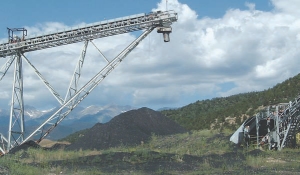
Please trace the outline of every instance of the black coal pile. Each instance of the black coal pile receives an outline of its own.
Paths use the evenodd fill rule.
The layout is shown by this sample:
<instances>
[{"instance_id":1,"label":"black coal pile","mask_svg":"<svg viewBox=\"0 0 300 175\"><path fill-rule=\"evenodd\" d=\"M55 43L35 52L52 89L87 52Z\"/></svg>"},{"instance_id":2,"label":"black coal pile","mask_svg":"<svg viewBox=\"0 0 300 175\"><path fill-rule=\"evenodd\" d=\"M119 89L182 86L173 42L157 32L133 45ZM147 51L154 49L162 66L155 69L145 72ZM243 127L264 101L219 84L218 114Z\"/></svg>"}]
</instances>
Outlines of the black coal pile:
<instances>
[{"instance_id":1,"label":"black coal pile","mask_svg":"<svg viewBox=\"0 0 300 175\"><path fill-rule=\"evenodd\" d=\"M13 148L8 152L11 154L13 154L21 150L24 150L25 151L29 148L40 148L40 147L35 141L31 140L28 141L20 145Z\"/></svg>"},{"instance_id":2,"label":"black coal pile","mask_svg":"<svg viewBox=\"0 0 300 175\"><path fill-rule=\"evenodd\" d=\"M66 149L68 150L91 149L106 149L110 147L116 147L122 145L131 146L138 145L149 140L153 134L158 135L169 135L188 132L184 128L179 125L172 120L166 117L159 112L144 107L136 110L132 110L121 114L113 118L110 122L103 124L98 123L91 128L85 133L86 134L70 145Z\"/></svg>"}]
</instances>

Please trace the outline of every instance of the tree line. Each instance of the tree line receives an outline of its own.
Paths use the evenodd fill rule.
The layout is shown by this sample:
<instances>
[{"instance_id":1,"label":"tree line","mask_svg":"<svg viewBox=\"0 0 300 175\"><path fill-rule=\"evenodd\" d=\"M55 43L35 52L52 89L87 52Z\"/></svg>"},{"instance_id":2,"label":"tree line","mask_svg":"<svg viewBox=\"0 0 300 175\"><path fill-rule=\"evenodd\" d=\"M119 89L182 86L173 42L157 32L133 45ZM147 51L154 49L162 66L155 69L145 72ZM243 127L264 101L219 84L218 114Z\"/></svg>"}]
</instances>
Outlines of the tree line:
<instances>
[{"instance_id":1,"label":"tree line","mask_svg":"<svg viewBox=\"0 0 300 175\"><path fill-rule=\"evenodd\" d=\"M300 74L288 79L283 82L276 85L272 88L257 92L253 92L243 93L226 97L222 97L198 101L177 109L172 109L160 111L165 115L178 123L182 126L189 130L216 129L222 129L226 128L233 129L237 129L242 123L246 118L252 116L258 112L259 108L270 105L274 105L280 103L285 103L293 100L300 92ZM226 117L235 118L235 122L233 123L226 122Z\"/></svg>"}]
</instances>

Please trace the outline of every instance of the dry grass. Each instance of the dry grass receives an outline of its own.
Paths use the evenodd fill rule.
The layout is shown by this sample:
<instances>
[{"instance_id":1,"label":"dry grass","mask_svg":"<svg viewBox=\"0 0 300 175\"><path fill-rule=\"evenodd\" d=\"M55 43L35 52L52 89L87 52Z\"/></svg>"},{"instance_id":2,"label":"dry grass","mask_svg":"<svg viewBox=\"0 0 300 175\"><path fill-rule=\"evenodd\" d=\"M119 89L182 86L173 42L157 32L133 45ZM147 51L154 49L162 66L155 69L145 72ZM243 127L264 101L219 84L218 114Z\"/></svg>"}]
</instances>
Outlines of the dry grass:
<instances>
[{"instance_id":1,"label":"dry grass","mask_svg":"<svg viewBox=\"0 0 300 175\"><path fill-rule=\"evenodd\" d=\"M48 139L44 139L38 144L42 147L47 148L51 148L53 145L58 144L64 144L69 145L70 143L71 142L61 141L63 142L53 141Z\"/></svg>"},{"instance_id":2,"label":"dry grass","mask_svg":"<svg viewBox=\"0 0 300 175\"><path fill-rule=\"evenodd\" d=\"M143 161L146 162L147 158L151 159L150 151L155 151L161 154L175 154L174 159L177 163L184 163L183 158L184 155L190 155L199 157L212 155L214 154L221 155L225 153L232 152L231 144L227 138L230 134L230 132L224 134L225 137L216 131L204 130L202 131L195 131L190 133L180 134L169 136L159 136L153 135L151 141L135 147L122 146L105 150L90 150L68 151L60 150L52 151L40 149L29 149L26 151L27 157L20 159L21 155L25 152L19 152L14 155L4 156L6 158L0 160L0 165L4 165L8 167L12 170L13 169L12 173L19 172L22 170L33 174L37 171L36 167L29 166L28 163L35 163L42 165L39 169L39 173L51 172L53 173L66 172L66 168L62 165L57 167L50 167L48 161L80 159L86 156L93 155L112 155L117 152L144 153L138 155L143 155ZM290 173L297 170L300 158L297 149L285 149L281 151L273 151L265 150L262 155L255 156L248 153L255 149L251 147L251 148L240 150L245 157L242 162L238 163L224 162L224 167L215 169L214 164L215 160L208 158L203 162L199 163L199 166L195 172L187 172L184 174L195 174L204 172L208 174L212 173L217 174L224 171L241 172L245 172L245 168L259 169L263 169L266 171L275 172L273 170ZM91 174L96 173L100 170L91 170L91 171L76 169L78 170L67 170L72 174ZM57 143L50 140L46 140L40 143L45 147ZM141 171L130 170L130 174L141 173Z\"/></svg>"}]
</instances>

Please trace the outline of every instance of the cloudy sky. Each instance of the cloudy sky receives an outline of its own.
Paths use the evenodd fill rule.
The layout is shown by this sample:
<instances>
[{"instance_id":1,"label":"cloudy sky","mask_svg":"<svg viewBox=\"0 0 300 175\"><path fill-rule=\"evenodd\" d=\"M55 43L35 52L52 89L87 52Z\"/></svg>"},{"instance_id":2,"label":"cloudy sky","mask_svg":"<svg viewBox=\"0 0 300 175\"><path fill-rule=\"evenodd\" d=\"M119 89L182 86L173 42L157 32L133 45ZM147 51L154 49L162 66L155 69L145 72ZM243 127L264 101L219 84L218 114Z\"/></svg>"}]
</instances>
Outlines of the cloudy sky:
<instances>
[{"instance_id":1,"label":"cloudy sky","mask_svg":"<svg viewBox=\"0 0 300 175\"><path fill-rule=\"evenodd\" d=\"M153 31L82 103L83 106L113 104L140 107L145 106L155 109L163 107L181 107L199 100L230 96L234 94L267 89L299 73L300 51L300 11L296 8L300 6L300 1L294 0L233 0L229 1L219 0L168 0L166 6L166 0L117 0L113 1L109 0L100 1L92 0L57 1L37 1L33 0L21 1L10 2L2 2L0 9L1 13L0 26L0 42L7 42L7 32L6 27L25 27L28 31L28 35L32 36L45 34L100 21L119 17L159 10L175 10L178 14L178 21L172 25L173 31L170 36L172 42L164 43L161 35ZM24 54L59 93L64 97L77 61L84 43L78 43L70 45L28 53ZM58 103L24 60L24 99L26 104L42 109L50 108L58 105ZM112 59L124 48L138 36L135 32L96 40L94 42L107 58ZM82 78L82 85L105 66L105 61L93 46L89 43ZM8 108L11 97L13 66L0 83L0 108ZM0 67L1 67L8 58L0 58Z\"/></svg>"}]
</instances>

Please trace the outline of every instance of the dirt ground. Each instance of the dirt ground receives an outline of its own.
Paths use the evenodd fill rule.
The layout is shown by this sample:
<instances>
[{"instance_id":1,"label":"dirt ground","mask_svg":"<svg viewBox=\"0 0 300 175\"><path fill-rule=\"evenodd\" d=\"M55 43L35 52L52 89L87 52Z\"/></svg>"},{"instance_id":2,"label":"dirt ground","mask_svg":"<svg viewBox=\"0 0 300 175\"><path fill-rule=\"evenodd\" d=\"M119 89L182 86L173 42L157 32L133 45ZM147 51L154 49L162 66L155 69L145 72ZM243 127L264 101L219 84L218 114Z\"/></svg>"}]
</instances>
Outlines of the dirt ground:
<instances>
[{"instance_id":1,"label":"dirt ground","mask_svg":"<svg viewBox=\"0 0 300 175\"><path fill-rule=\"evenodd\" d=\"M138 153L134 152L130 153L118 152L111 154L106 154L89 156L80 158L75 160L61 161L57 161L51 162L51 166L58 166L63 165L70 170L81 169L79 170L88 169L94 169L104 173L129 173L134 170L136 172L140 172L146 174L164 174L175 173L184 174L188 172L199 171L201 170L201 166L207 166L205 162L209 162L210 169L221 168L224 166L224 162L230 162L230 164L235 164L239 165L245 158L242 154L238 153L227 153L223 155L211 155L199 157L196 156L186 155L179 157L174 154L160 154L160 153L151 151L146 153Z\"/></svg>"},{"instance_id":2,"label":"dirt ground","mask_svg":"<svg viewBox=\"0 0 300 175\"><path fill-rule=\"evenodd\" d=\"M7 167L0 166L0 175L8 175L9 173L9 171Z\"/></svg>"}]
</instances>

